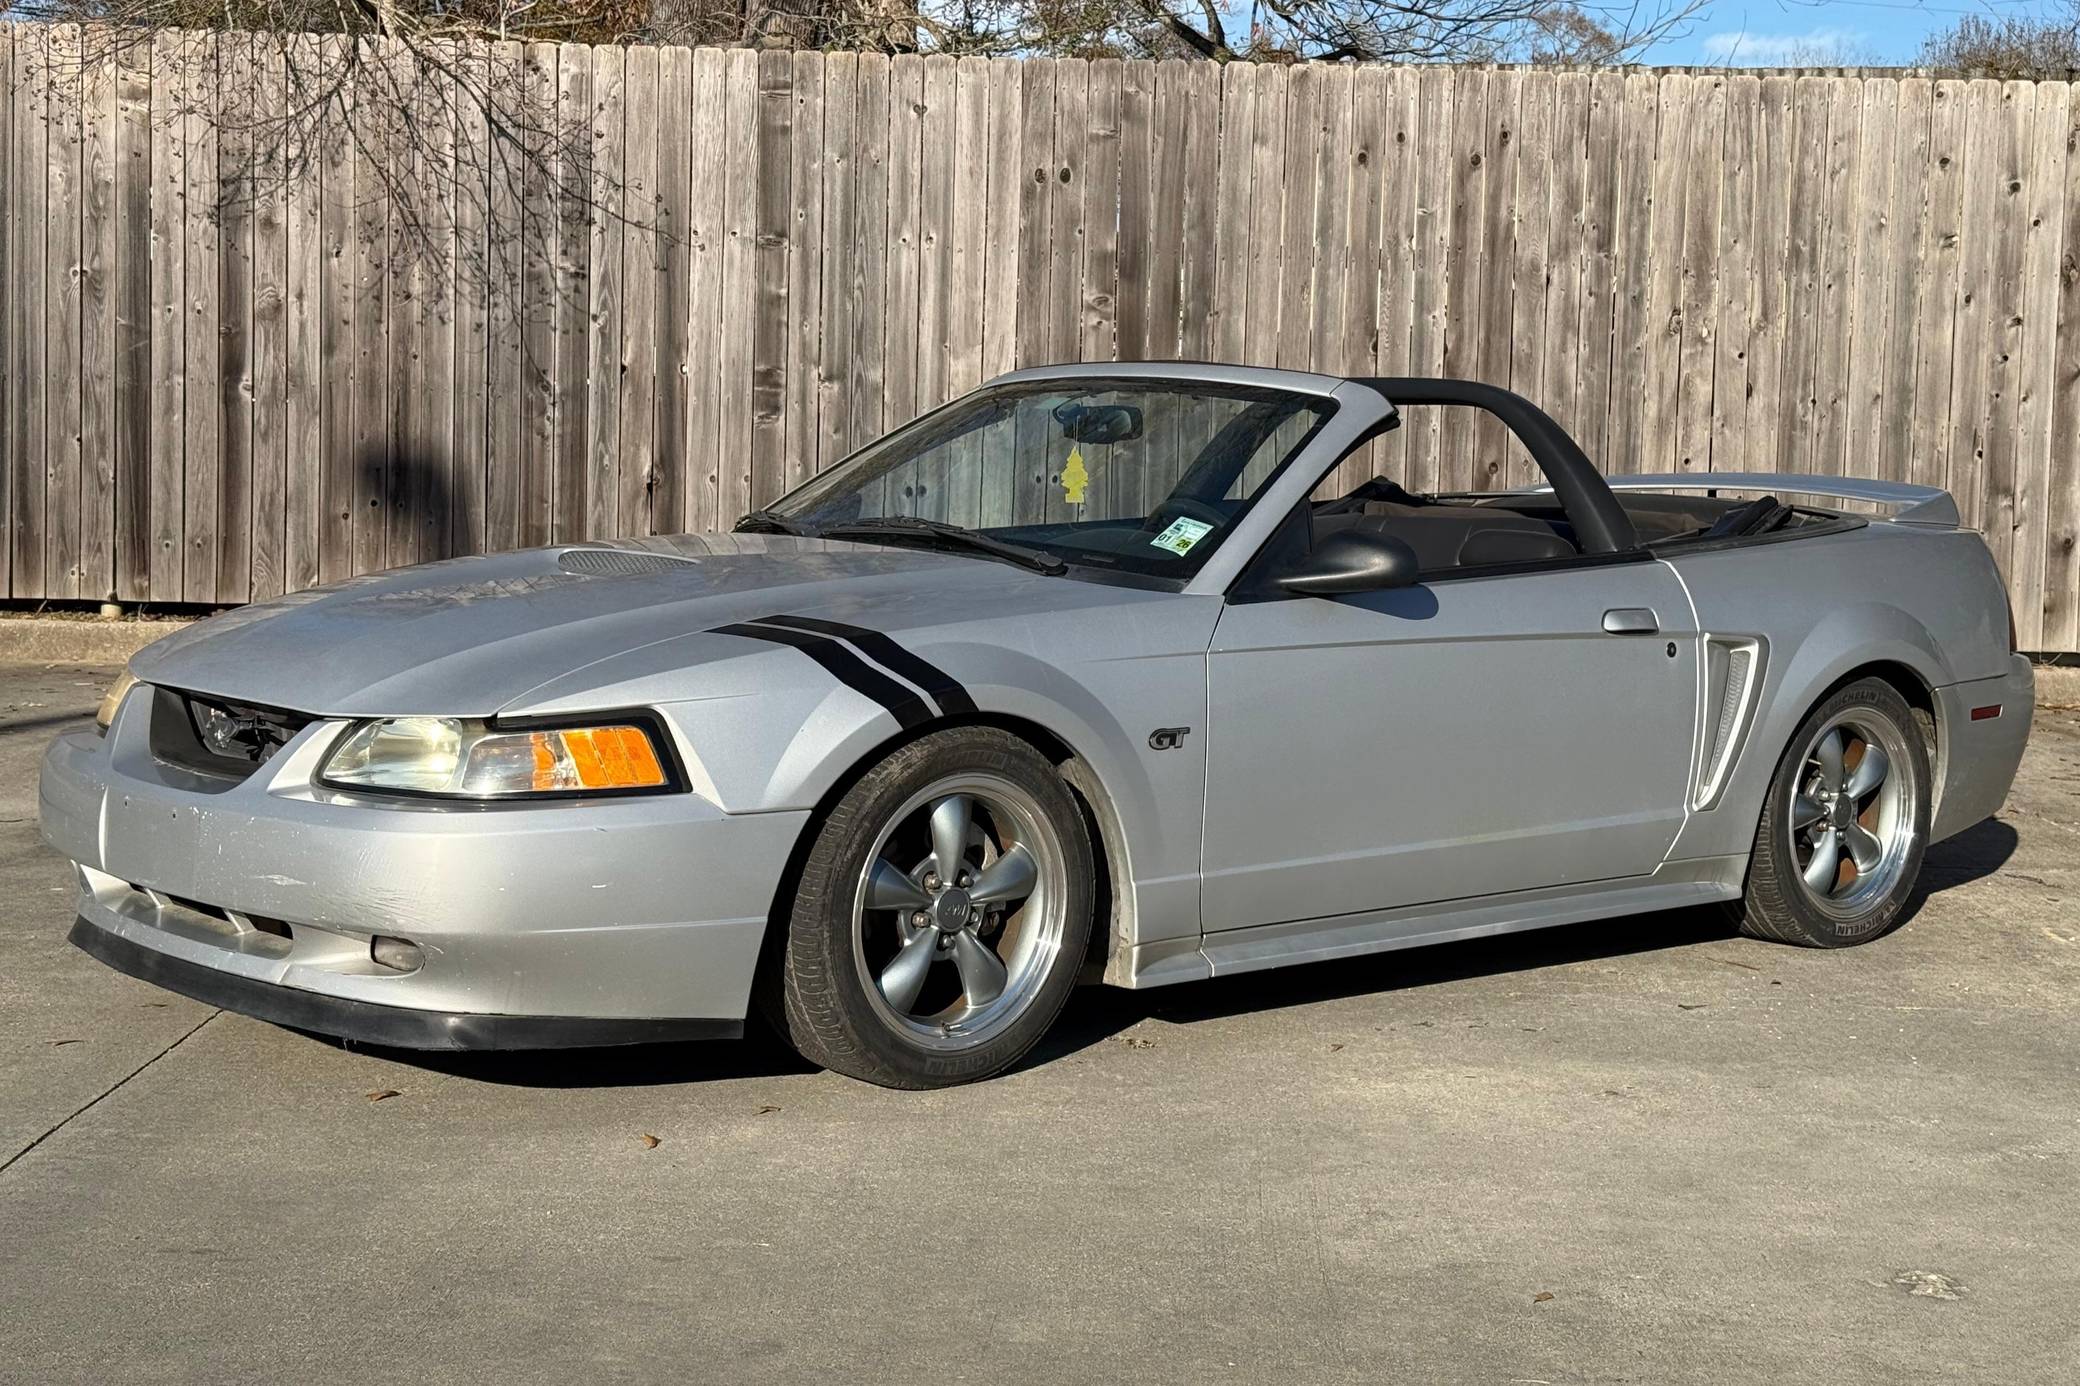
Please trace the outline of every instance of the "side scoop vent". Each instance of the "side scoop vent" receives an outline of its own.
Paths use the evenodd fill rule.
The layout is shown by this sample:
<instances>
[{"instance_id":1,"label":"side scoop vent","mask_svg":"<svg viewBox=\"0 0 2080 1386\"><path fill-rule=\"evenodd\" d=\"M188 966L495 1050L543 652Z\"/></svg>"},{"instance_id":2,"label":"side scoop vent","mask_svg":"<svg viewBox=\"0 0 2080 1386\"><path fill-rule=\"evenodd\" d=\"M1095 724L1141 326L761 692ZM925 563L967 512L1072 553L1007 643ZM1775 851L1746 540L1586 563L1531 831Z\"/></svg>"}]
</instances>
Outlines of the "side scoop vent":
<instances>
[{"instance_id":1,"label":"side scoop vent","mask_svg":"<svg viewBox=\"0 0 2080 1386\"><path fill-rule=\"evenodd\" d=\"M557 560L559 569L572 575L606 577L631 577L678 571L696 565L694 561L660 554L607 548L572 548L559 553Z\"/></svg>"},{"instance_id":2,"label":"side scoop vent","mask_svg":"<svg viewBox=\"0 0 2080 1386\"><path fill-rule=\"evenodd\" d=\"M1706 641L1706 683L1704 709L1705 741L1692 806L1694 810L1703 811L1715 805L1746 736L1756 706L1764 660L1764 648L1760 639L1711 637Z\"/></svg>"}]
</instances>

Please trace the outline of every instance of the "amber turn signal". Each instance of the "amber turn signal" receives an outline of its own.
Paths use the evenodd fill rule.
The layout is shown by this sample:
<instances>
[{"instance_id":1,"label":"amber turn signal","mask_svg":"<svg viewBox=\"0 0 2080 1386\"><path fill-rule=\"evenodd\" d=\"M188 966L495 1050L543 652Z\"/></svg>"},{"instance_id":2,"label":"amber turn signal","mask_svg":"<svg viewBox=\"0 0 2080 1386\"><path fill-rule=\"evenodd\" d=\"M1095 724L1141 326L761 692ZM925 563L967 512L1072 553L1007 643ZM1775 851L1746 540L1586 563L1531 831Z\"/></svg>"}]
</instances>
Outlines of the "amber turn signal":
<instances>
[{"instance_id":1,"label":"amber turn signal","mask_svg":"<svg viewBox=\"0 0 2080 1386\"><path fill-rule=\"evenodd\" d=\"M664 786L667 778L649 736L637 726L622 725L535 732L531 734L533 762L532 790L539 792L649 788Z\"/></svg>"}]
</instances>

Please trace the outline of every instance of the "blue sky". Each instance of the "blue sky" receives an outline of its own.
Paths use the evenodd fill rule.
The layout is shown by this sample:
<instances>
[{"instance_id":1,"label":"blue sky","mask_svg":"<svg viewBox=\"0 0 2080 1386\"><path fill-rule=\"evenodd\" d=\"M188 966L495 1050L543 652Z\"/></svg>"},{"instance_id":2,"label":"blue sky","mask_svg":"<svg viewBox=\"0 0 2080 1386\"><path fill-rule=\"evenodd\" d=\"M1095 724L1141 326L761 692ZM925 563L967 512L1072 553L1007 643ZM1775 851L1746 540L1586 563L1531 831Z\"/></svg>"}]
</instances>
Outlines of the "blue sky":
<instances>
[{"instance_id":1,"label":"blue sky","mask_svg":"<svg viewBox=\"0 0 2080 1386\"><path fill-rule=\"evenodd\" d=\"M2052 0L1928 0L1924 4L1914 0L1709 0L1682 36L1665 41L1643 55L1650 63L1767 66L1787 64L1906 63L1913 59L1926 35L1953 27L1963 12L1996 16L2041 14L2064 8Z\"/></svg>"}]
</instances>

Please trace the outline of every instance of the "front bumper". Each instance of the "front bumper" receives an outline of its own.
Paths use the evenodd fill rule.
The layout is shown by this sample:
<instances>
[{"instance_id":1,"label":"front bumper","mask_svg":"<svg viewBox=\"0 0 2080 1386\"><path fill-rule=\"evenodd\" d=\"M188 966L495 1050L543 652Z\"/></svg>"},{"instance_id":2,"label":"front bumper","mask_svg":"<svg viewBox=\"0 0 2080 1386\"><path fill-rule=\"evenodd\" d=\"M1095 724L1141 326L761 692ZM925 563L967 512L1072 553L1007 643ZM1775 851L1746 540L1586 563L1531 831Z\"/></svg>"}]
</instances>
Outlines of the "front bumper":
<instances>
[{"instance_id":1,"label":"front bumper","mask_svg":"<svg viewBox=\"0 0 2080 1386\"><path fill-rule=\"evenodd\" d=\"M72 941L114 967L207 1002L289 1025L378 1043L426 1048L523 1048L725 1035L740 1031L770 907L806 813L729 814L691 794L477 806L395 801L339 794L314 783L315 768L346 724L320 721L305 729L250 779L232 786L163 764L151 755L145 722L150 697L131 696L105 738L82 732L58 737L43 761L39 800L44 838L77 864L81 887ZM404 974L374 962L369 944L379 934L419 946L422 965Z\"/></svg>"}]
</instances>

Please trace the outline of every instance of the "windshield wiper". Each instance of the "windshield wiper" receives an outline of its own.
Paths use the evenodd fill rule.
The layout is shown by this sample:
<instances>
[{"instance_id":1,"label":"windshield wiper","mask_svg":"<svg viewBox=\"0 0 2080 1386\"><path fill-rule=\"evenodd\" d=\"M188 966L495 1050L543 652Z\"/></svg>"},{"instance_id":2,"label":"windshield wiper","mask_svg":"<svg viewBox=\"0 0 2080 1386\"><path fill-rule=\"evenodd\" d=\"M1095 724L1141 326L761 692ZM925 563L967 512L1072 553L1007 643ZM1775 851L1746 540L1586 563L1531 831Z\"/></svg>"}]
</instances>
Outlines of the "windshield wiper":
<instances>
[{"instance_id":1,"label":"windshield wiper","mask_svg":"<svg viewBox=\"0 0 2080 1386\"><path fill-rule=\"evenodd\" d=\"M887 540L904 539L922 541L935 546L959 548L1007 561L1044 574L1057 575L1067 570L1067 564L1046 553L946 522L906 516L890 516L861 519L829 525L816 531L819 537L842 539Z\"/></svg>"},{"instance_id":2,"label":"windshield wiper","mask_svg":"<svg viewBox=\"0 0 2080 1386\"><path fill-rule=\"evenodd\" d=\"M733 527L735 533L775 533L807 537L820 537L821 531L803 522L761 508L748 513L740 518Z\"/></svg>"}]
</instances>

